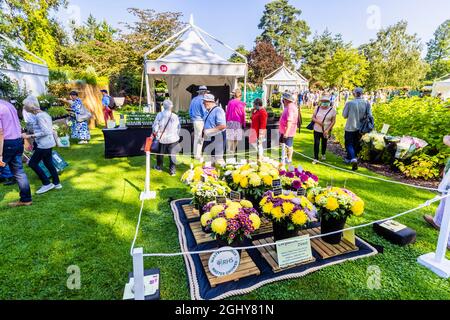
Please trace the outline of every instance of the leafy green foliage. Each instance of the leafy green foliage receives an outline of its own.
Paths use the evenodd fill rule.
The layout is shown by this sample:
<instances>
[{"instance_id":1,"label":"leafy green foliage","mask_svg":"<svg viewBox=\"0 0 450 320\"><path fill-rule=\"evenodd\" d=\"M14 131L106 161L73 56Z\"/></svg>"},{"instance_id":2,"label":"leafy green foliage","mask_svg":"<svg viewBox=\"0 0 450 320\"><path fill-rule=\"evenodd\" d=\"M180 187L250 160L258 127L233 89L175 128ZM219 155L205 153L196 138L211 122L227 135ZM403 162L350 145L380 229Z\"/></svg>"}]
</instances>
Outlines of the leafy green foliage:
<instances>
[{"instance_id":1,"label":"leafy green foliage","mask_svg":"<svg viewBox=\"0 0 450 320\"><path fill-rule=\"evenodd\" d=\"M70 114L68 112L64 107L58 106L53 106L46 110L47 113L54 119L56 119L64 117Z\"/></svg>"},{"instance_id":2,"label":"leafy green foliage","mask_svg":"<svg viewBox=\"0 0 450 320\"><path fill-rule=\"evenodd\" d=\"M386 28L379 31L375 40L371 40L370 43L361 46L361 50L363 51L369 62L369 73L366 87L373 90L388 87L417 87L424 78L428 70L428 66L421 58L421 48L420 40L415 33L414 35L407 34L407 22L402 21L394 25Z\"/></svg>"},{"instance_id":3,"label":"leafy green foliage","mask_svg":"<svg viewBox=\"0 0 450 320\"><path fill-rule=\"evenodd\" d=\"M422 154L411 157L411 162L408 164L398 160L394 163L401 172L406 176L412 178L422 178L426 180L435 179L440 178L442 169L444 167L447 160L450 154L440 153L436 155L432 156L422 153Z\"/></svg>"},{"instance_id":4,"label":"leafy green foliage","mask_svg":"<svg viewBox=\"0 0 450 320\"><path fill-rule=\"evenodd\" d=\"M427 76L427 80L433 80L437 78L443 77L450 74L450 18L440 25L434 34L434 38L427 43L428 49L427 55L425 59L430 65L431 69Z\"/></svg>"},{"instance_id":5,"label":"leafy green foliage","mask_svg":"<svg viewBox=\"0 0 450 320\"><path fill-rule=\"evenodd\" d=\"M307 23L300 18L302 11L289 4L289 0L275 0L265 5L266 6L263 15L258 26L258 28L263 30L262 34L257 39L257 41L268 41L272 43L276 49L277 53L281 54L289 65L300 60L307 44L307 39L311 32Z\"/></svg>"}]
</instances>

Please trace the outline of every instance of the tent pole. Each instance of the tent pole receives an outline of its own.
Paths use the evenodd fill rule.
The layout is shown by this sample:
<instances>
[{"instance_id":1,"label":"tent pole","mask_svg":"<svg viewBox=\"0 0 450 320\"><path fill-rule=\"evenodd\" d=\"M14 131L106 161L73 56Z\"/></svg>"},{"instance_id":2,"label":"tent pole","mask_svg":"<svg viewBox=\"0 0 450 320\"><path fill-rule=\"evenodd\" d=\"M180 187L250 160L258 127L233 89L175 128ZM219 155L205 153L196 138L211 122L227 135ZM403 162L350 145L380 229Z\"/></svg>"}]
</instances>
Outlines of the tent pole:
<instances>
[{"instance_id":1,"label":"tent pole","mask_svg":"<svg viewBox=\"0 0 450 320\"><path fill-rule=\"evenodd\" d=\"M143 72L141 78L141 85L140 92L139 107L141 110L142 106L143 89L144 83L145 69L145 63L143 67Z\"/></svg>"},{"instance_id":2,"label":"tent pole","mask_svg":"<svg viewBox=\"0 0 450 320\"><path fill-rule=\"evenodd\" d=\"M248 65L246 65L244 81L244 101L247 105L247 87L248 71Z\"/></svg>"},{"instance_id":3,"label":"tent pole","mask_svg":"<svg viewBox=\"0 0 450 320\"><path fill-rule=\"evenodd\" d=\"M167 39L161 43L144 54L144 59L147 60L148 55L149 55L163 46L172 40L183 34L191 28L191 26L187 26L187 27L183 29L177 33Z\"/></svg>"},{"instance_id":4,"label":"tent pole","mask_svg":"<svg viewBox=\"0 0 450 320\"><path fill-rule=\"evenodd\" d=\"M148 109L150 112L151 100L151 95L149 81L149 79L148 74L145 69L145 79L146 85L147 101L147 108L150 108Z\"/></svg>"}]
</instances>

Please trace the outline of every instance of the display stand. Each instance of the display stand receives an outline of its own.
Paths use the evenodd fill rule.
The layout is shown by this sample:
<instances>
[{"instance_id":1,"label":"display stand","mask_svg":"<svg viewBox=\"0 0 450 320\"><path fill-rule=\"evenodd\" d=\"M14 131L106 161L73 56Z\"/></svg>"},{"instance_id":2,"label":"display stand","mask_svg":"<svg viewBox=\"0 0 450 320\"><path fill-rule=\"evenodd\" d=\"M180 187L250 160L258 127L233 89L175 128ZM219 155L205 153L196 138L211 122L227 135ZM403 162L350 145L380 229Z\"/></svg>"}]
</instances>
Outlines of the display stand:
<instances>
[{"instance_id":1,"label":"display stand","mask_svg":"<svg viewBox=\"0 0 450 320\"><path fill-rule=\"evenodd\" d=\"M311 245L313 249L317 252L322 259L328 259L360 250L357 246L344 239L340 243L336 245L329 244L322 240L322 238L315 238L311 240ZM320 228L314 228L312 229L303 230L299 233L302 235L308 235L311 237L316 236L321 234Z\"/></svg>"}]
</instances>

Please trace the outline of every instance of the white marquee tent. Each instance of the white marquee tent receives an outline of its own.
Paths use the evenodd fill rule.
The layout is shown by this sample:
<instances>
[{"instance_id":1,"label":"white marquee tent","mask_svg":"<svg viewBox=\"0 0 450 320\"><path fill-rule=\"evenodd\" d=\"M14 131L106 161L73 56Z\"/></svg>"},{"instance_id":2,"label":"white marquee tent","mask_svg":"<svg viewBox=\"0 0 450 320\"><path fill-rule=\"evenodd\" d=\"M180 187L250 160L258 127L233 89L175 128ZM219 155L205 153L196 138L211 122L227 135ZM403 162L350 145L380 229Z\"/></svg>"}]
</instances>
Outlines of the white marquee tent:
<instances>
[{"instance_id":1,"label":"white marquee tent","mask_svg":"<svg viewBox=\"0 0 450 320\"><path fill-rule=\"evenodd\" d=\"M278 87L280 92L283 92L287 90L293 93L308 90L309 85L309 81L303 76L297 72L289 69L283 64L282 66L264 78L263 83L263 101L265 105L270 98L275 87Z\"/></svg>"},{"instance_id":2,"label":"white marquee tent","mask_svg":"<svg viewBox=\"0 0 450 320\"><path fill-rule=\"evenodd\" d=\"M27 61L23 59L19 59L17 68L9 65L0 68L0 72L4 74L13 81L17 81L20 86L24 87L33 94L37 96L47 92L47 83L49 80L49 72L48 67L45 61L12 41L12 40L0 34L0 37L7 41L12 46L24 51L33 56L42 63L39 64ZM1 57L1 51L0 53L0 59Z\"/></svg>"},{"instance_id":3,"label":"white marquee tent","mask_svg":"<svg viewBox=\"0 0 450 320\"><path fill-rule=\"evenodd\" d=\"M448 79L440 81L438 81L433 84L432 95L432 96L436 96L440 93L442 94L442 98L445 99L450 99L450 78L448 78Z\"/></svg>"},{"instance_id":4,"label":"white marquee tent","mask_svg":"<svg viewBox=\"0 0 450 320\"><path fill-rule=\"evenodd\" d=\"M237 88L237 78L245 78L245 87L247 80L247 63L232 63L217 54L206 41L202 35L207 36L243 58L247 61L246 57L238 53L222 42L194 25L192 15L188 26L145 54L145 67L144 71L146 83L148 105L153 112L155 107L154 84L154 80L163 80L167 81L170 96L175 106L175 111L181 110L185 111L189 109L191 98L191 94L186 90L189 86L194 85L220 86L227 85L232 89ZM166 45L169 45L165 52L156 60L147 60L148 55ZM167 54L168 50L179 42L179 44L171 53Z\"/></svg>"}]
</instances>

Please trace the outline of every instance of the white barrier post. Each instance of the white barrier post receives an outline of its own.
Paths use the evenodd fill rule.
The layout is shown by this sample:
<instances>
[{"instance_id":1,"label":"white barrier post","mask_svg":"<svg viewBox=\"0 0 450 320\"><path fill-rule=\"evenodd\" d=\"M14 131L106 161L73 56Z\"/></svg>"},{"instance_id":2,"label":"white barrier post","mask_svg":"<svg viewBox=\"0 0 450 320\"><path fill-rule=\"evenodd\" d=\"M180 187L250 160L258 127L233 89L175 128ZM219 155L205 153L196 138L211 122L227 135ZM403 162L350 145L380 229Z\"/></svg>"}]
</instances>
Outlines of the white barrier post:
<instances>
[{"instance_id":1,"label":"white barrier post","mask_svg":"<svg viewBox=\"0 0 450 320\"><path fill-rule=\"evenodd\" d=\"M137 300L145 300L144 287L144 271L143 252L143 248L135 248L133 251L133 267L134 289L134 299Z\"/></svg>"},{"instance_id":2,"label":"white barrier post","mask_svg":"<svg viewBox=\"0 0 450 320\"><path fill-rule=\"evenodd\" d=\"M146 167L145 186L144 190L141 194L140 199L142 201L146 200L155 199L156 197L156 192L150 190L150 175L151 157L151 153L148 151L146 151Z\"/></svg>"},{"instance_id":3,"label":"white barrier post","mask_svg":"<svg viewBox=\"0 0 450 320\"><path fill-rule=\"evenodd\" d=\"M439 276L443 278L450 278L450 260L446 259L446 254L448 242L450 234L450 198L446 198L442 222L441 225L439 238L436 252L427 254L419 257L418 262L422 265L426 267L431 270ZM440 187L440 191L444 194L442 195L450 194L450 190L447 190L447 184L450 183L450 171L449 171L443 181Z\"/></svg>"}]
</instances>

